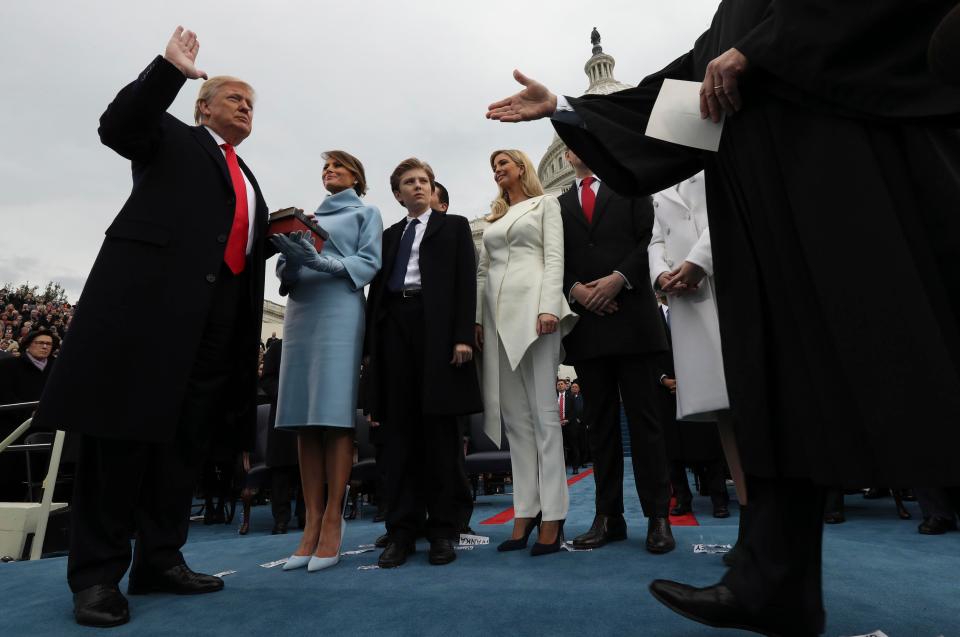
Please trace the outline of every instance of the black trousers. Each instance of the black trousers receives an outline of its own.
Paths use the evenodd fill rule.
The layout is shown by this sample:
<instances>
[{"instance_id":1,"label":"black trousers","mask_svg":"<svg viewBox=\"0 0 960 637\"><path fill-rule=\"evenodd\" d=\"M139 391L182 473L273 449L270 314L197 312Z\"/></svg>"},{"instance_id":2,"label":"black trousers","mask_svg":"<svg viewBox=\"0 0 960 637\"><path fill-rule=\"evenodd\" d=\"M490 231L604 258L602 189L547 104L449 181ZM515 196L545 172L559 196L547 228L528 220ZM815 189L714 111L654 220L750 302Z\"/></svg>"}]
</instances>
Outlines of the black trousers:
<instances>
[{"instance_id":1,"label":"black trousers","mask_svg":"<svg viewBox=\"0 0 960 637\"><path fill-rule=\"evenodd\" d=\"M424 528L428 539L458 540L461 516L461 504L458 500L464 486L462 437L455 417L423 414L422 403L424 376L424 345L423 306L421 297L404 298L396 296L387 299L387 315L379 338L384 366L384 377L390 379L385 388L385 415L380 427L384 443L382 457L385 469L386 505L386 529L392 540L411 544L417 537L419 529Z\"/></svg>"},{"instance_id":2,"label":"black trousers","mask_svg":"<svg viewBox=\"0 0 960 637\"><path fill-rule=\"evenodd\" d=\"M574 469L578 469L581 465L580 443L581 443L580 424L572 420L563 427L563 442L566 454L565 453L566 464L570 466Z\"/></svg>"},{"instance_id":3,"label":"black trousers","mask_svg":"<svg viewBox=\"0 0 960 637\"><path fill-rule=\"evenodd\" d=\"M457 416L457 420L460 445L458 468L459 475L458 482L457 500L459 509L459 529L463 530L470 525L474 507L472 485L466 472L465 463L466 446L464 441L469 432L469 416Z\"/></svg>"},{"instance_id":4,"label":"black trousers","mask_svg":"<svg viewBox=\"0 0 960 637\"><path fill-rule=\"evenodd\" d=\"M766 614L775 621L787 617L792 623L792 634L820 634L824 631L825 617L822 592L822 538L825 489L807 480L777 478L773 479L747 476L747 485L750 498L750 522L742 528L741 544L744 557L731 568L722 580L751 612Z\"/></svg>"},{"instance_id":5,"label":"black trousers","mask_svg":"<svg viewBox=\"0 0 960 637\"><path fill-rule=\"evenodd\" d=\"M689 479L686 466L684 462L680 460L672 460L669 464L669 472L672 491L673 495L676 499L678 505L683 505L690 506L692 502L692 493L689 484Z\"/></svg>"},{"instance_id":6,"label":"black trousers","mask_svg":"<svg viewBox=\"0 0 960 637\"><path fill-rule=\"evenodd\" d=\"M295 513L296 517L305 520L305 505L301 488L299 484L300 480L298 466L292 466L271 467L271 511L275 524L288 524L291 519L291 499L296 489L296 504Z\"/></svg>"},{"instance_id":7,"label":"black trousers","mask_svg":"<svg viewBox=\"0 0 960 637\"><path fill-rule=\"evenodd\" d=\"M630 435L635 483L645 517L669 515L670 486L663 430L659 414L654 356L628 356L599 358L577 363L575 367L580 383L585 409L584 420L590 423L589 439L596 485L596 513L614 516L623 514L623 446L620 428L619 405L622 398Z\"/></svg>"},{"instance_id":8,"label":"black trousers","mask_svg":"<svg viewBox=\"0 0 960 637\"><path fill-rule=\"evenodd\" d=\"M239 328L249 313L248 282L245 272L236 277L223 266L214 293L214 298L188 384L174 441L160 444L82 436L72 503L71 537L68 564L68 582L72 591L76 592L97 584L117 585L131 563L131 535L136 539L132 569L133 573L164 570L184 562L180 549L186 543L193 492L213 433L211 424L221 420L225 409L224 398L234 373L236 354L242 347Z\"/></svg>"}]
</instances>

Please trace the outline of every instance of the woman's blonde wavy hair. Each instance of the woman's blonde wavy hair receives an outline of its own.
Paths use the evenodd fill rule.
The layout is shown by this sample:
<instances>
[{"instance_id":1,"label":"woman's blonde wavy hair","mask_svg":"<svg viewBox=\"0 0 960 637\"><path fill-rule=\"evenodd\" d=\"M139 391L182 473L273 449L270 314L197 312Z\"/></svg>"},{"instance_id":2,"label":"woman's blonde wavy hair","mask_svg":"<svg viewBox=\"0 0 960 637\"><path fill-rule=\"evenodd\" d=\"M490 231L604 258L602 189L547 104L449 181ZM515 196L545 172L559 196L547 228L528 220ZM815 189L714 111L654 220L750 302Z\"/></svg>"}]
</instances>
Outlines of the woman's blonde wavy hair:
<instances>
[{"instance_id":1,"label":"woman's blonde wavy hair","mask_svg":"<svg viewBox=\"0 0 960 637\"><path fill-rule=\"evenodd\" d=\"M522 192L529 197L544 195L544 190L538 177L534 166L527 154L520 150L512 149L500 149L494 151L490 157L490 166L494 169L494 159L501 154L505 154L522 169L521 179ZM511 205L508 195L502 187L498 187L499 191L498 195L491 204L491 213L484 219L492 223L505 215Z\"/></svg>"}]
</instances>

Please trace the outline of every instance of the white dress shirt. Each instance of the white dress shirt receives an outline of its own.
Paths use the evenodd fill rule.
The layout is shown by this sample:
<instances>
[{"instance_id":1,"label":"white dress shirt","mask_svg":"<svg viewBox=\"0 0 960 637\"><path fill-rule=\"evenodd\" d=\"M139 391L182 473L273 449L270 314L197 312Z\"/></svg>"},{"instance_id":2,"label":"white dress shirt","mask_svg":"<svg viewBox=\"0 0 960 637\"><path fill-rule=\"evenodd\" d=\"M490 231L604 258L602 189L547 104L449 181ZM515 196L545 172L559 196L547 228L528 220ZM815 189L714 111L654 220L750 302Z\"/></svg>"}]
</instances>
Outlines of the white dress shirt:
<instances>
[{"instance_id":1,"label":"white dress shirt","mask_svg":"<svg viewBox=\"0 0 960 637\"><path fill-rule=\"evenodd\" d=\"M251 254L254 239L255 223L256 197L255 191L241 168L241 174L245 185L247 196L248 218L248 236L246 246L246 255ZM203 126L210 134L225 157L225 151L221 146L227 142L209 127Z\"/></svg>"},{"instance_id":2,"label":"white dress shirt","mask_svg":"<svg viewBox=\"0 0 960 637\"><path fill-rule=\"evenodd\" d=\"M416 218L419 222L415 227L415 235L409 260L407 266L403 289L420 289L422 285L419 263L419 254L420 246L432 211L429 207L426 211L417 217L407 216L404 231L405 232L410 222Z\"/></svg>"}]
</instances>

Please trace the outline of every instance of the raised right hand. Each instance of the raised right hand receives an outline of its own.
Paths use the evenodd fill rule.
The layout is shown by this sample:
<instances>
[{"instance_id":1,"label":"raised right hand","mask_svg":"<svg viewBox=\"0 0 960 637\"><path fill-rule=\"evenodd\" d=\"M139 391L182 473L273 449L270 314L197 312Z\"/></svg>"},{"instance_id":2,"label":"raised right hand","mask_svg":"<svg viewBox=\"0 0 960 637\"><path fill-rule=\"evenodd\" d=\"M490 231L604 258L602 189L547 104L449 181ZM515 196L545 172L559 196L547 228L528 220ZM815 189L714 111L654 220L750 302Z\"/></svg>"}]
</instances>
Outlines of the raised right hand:
<instances>
[{"instance_id":1,"label":"raised right hand","mask_svg":"<svg viewBox=\"0 0 960 637\"><path fill-rule=\"evenodd\" d=\"M207 74L203 71L196 68L195 62L199 49L199 42L195 33L178 26L168 42L163 58L175 66L189 79L207 78Z\"/></svg>"},{"instance_id":2,"label":"raised right hand","mask_svg":"<svg viewBox=\"0 0 960 637\"><path fill-rule=\"evenodd\" d=\"M552 116L557 107L557 97L542 84L524 75L518 70L514 70L513 75L514 79L526 88L512 96L493 103L489 106L485 117L503 122L512 122L529 121Z\"/></svg>"}]
</instances>

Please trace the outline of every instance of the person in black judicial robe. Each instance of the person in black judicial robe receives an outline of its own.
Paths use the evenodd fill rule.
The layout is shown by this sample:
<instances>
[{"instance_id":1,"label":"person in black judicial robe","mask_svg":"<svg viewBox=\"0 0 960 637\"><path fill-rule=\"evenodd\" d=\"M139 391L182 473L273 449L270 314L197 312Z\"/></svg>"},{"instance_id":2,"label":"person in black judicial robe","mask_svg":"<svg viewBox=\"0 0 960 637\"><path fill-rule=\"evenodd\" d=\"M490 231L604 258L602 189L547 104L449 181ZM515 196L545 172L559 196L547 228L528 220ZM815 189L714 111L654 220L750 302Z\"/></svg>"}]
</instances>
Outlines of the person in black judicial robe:
<instances>
[{"instance_id":1,"label":"person in black judicial robe","mask_svg":"<svg viewBox=\"0 0 960 637\"><path fill-rule=\"evenodd\" d=\"M675 548L668 517L670 490L666 452L656 393L656 368L659 355L668 348L649 280L647 250L652 231L654 216L650 197L630 199L620 196L602 181L586 186L583 178L589 176L596 180L589 168L570 150L565 156L577 173L577 180L559 199L564 228L564 291L581 318L564 340L565 363L575 367L586 405L585 418L591 422L590 443L596 486L595 518L590 529L572 540L576 548L598 548L610 541L626 539L626 523L623 517L623 451L619 416L621 399L628 422L636 487L648 525L646 547L650 552L665 553ZM589 187L596 201L589 221L582 206L583 190ZM600 296L597 307L585 305L595 289Z\"/></svg>"},{"instance_id":2,"label":"person in black judicial robe","mask_svg":"<svg viewBox=\"0 0 960 637\"><path fill-rule=\"evenodd\" d=\"M926 52L931 33L954 3L937 0L910 3L882 0L863 7L816 0L788 3L777 0L727 0L720 5L711 26L690 51L633 89L602 97L567 98L572 110L555 112L554 125L562 139L621 192L646 195L705 168L725 369L751 501L751 520L744 533L745 555L716 586L700 589L661 580L650 585L655 597L686 616L714 626L741 626L757 631L816 634L824 629L821 583L822 485L959 483L960 469L954 458L960 430L939 425L954 420L960 406L960 219L946 203L960 200L960 180L955 169L960 161L960 89L945 85L927 69ZM704 106L715 110L723 97L742 100L742 108L728 120L716 155L642 136L662 79L703 80ZM556 110L551 93L537 83L525 93L492 105L490 117L519 121L549 115ZM918 302L900 308L896 291L915 289ZM835 254L853 269L837 274Z\"/></svg>"},{"instance_id":3,"label":"person in black judicial robe","mask_svg":"<svg viewBox=\"0 0 960 637\"><path fill-rule=\"evenodd\" d=\"M456 496L462 482L461 470L462 442L456 417L483 410L476 371L471 361L476 297L475 256L469 225L465 218L431 211L428 206L434 176L429 166L413 157L401 163L390 178L395 197L408 209L408 216L383 232L383 268L372 282L367 303L366 347L368 358L367 410L372 420L379 423L378 435L384 447L378 461L385 464L387 546L379 559L380 567L399 567L413 551L418 529L423 526L430 544L430 563L444 564L456 559L452 544L458 540L462 514ZM409 228L415 239L404 251L403 237ZM413 220L423 229L418 238Z\"/></svg>"},{"instance_id":4,"label":"person in black judicial robe","mask_svg":"<svg viewBox=\"0 0 960 637\"><path fill-rule=\"evenodd\" d=\"M67 339L41 399L36 418L42 424L83 434L73 502L72 537L67 569L77 622L97 626L117 625L129 621L128 603L116 586L131 562L129 537L137 532L128 593L203 593L222 589L222 579L192 572L179 551L186 540L193 489L204 454L213 438L230 439L238 447L251 449L254 431L258 351L263 292L267 208L252 173L231 150L251 133L253 89L232 79L202 87L195 111L201 126L190 127L166 113L187 78L206 77L194 64L199 46L195 34L178 27L162 56L156 57L136 80L122 89L99 120L101 142L132 161L133 191L106 232L106 238L88 278ZM177 348L143 335L164 333L172 323L178 330ZM214 133L230 145L219 149Z\"/></svg>"}]
</instances>

